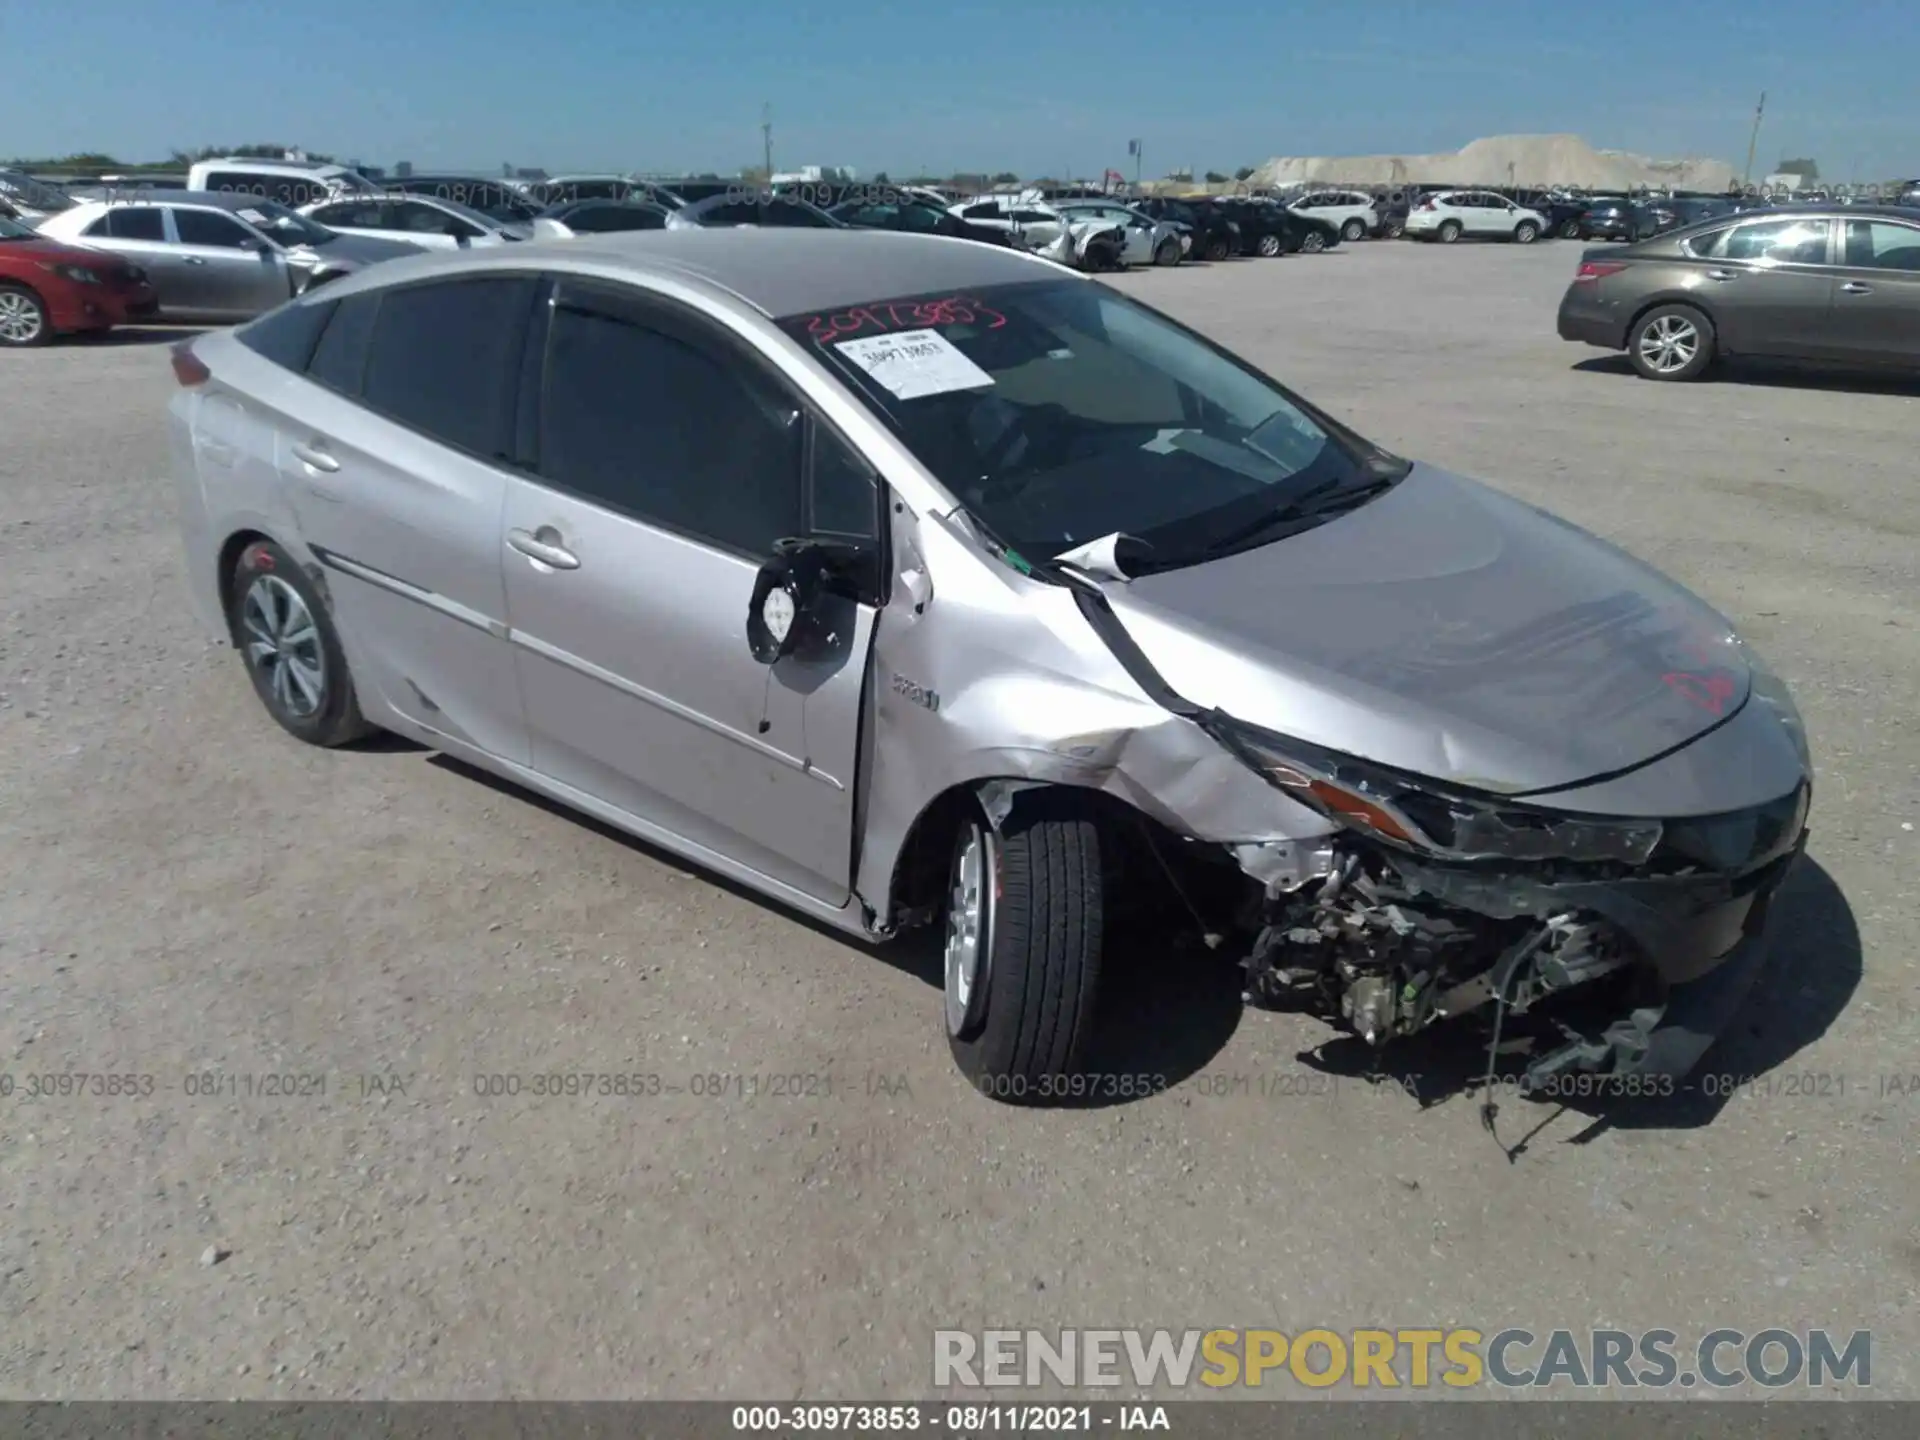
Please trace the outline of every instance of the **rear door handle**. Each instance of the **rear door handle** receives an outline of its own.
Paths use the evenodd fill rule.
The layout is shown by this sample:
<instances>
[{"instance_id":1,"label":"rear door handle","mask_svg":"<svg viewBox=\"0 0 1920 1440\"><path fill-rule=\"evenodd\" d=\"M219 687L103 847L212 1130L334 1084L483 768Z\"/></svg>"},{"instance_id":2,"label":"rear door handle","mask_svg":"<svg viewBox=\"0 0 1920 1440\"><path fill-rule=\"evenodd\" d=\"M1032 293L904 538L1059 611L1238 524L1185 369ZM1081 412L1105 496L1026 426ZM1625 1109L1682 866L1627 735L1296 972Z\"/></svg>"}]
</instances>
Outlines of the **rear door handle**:
<instances>
[{"instance_id":1,"label":"rear door handle","mask_svg":"<svg viewBox=\"0 0 1920 1440\"><path fill-rule=\"evenodd\" d=\"M1861 282L1845 282L1841 287L1842 292L1851 295L1865 295L1873 293L1871 286Z\"/></svg>"},{"instance_id":2,"label":"rear door handle","mask_svg":"<svg viewBox=\"0 0 1920 1440\"><path fill-rule=\"evenodd\" d=\"M183 257L184 264L202 266L208 263L204 257L192 256Z\"/></svg>"},{"instance_id":3,"label":"rear door handle","mask_svg":"<svg viewBox=\"0 0 1920 1440\"><path fill-rule=\"evenodd\" d=\"M317 443L310 444L294 443L289 447L294 456L307 466L317 471L328 473L336 473L340 468L340 462Z\"/></svg>"},{"instance_id":4,"label":"rear door handle","mask_svg":"<svg viewBox=\"0 0 1920 1440\"><path fill-rule=\"evenodd\" d=\"M559 531L549 526L543 526L537 533L515 528L509 531L507 539L510 547L531 559L557 570L571 570L579 568L580 562L577 556L563 545Z\"/></svg>"}]
</instances>

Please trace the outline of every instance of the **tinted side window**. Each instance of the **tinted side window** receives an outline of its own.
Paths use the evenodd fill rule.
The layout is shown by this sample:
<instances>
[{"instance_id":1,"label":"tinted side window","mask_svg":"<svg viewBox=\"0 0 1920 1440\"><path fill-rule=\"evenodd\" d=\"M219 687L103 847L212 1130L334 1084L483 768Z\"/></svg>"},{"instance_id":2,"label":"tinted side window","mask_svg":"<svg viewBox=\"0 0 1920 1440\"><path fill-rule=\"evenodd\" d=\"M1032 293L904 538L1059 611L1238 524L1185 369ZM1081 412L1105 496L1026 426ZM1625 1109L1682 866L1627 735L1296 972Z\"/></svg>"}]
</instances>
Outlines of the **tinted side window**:
<instances>
[{"instance_id":1,"label":"tinted side window","mask_svg":"<svg viewBox=\"0 0 1920 1440\"><path fill-rule=\"evenodd\" d=\"M758 205L751 201L720 205L701 213L698 221L704 226L753 225L759 223Z\"/></svg>"},{"instance_id":2,"label":"tinted side window","mask_svg":"<svg viewBox=\"0 0 1920 1440\"><path fill-rule=\"evenodd\" d=\"M359 396L373 324L380 302L380 292L357 294L339 302L316 347L307 369L310 378L343 394L355 397Z\"/></svg>"},{"instance_id":3,"label":"tinted side window","mask_svg":"<svg viewBox=\"0 0 1920 1440\"><path fill-rule=\"evenodd\" d=\"M108 212L106 233L113 238L157 242L165 241L163 213L155 207L116 207ZM90 233L99 227L97 223Z\"/></svg>"},{"instance_id":4,"label":"tinted side window","mask_svg":"<svg viewBox=\"0 0 1920 1440\"><path fill-rule=\"evenodd\" d=\"M180 208L174 210L174 220L180 243L190 245L243 249L255 243L254 237L238 222L218 212Z\"/></svg>"},{"instance_id":5,"label":"tinted side window","mask_svg":"<svg viewBox=\"0 0 1920 1440\"><path fill-rule=\"evenodd\" d=\"M236 338L263 357L292 371L305 372L313 358L316 346L335 310L335 302L311 303L293 302L235 330Z\"/></svg>"},{"instance_id":6,"label":"tinted side window","mask_svg":"<svg viewBox=\"0 0 1920 1440\"><path fill-rule=\"evenodd\" d=\"M231 193L249 193L264 197L268 194L268 188L260 177L239 172L216 171L208 174L205 181L205 189L216 192Z\"/></svg>"},{"instance_id":7,"label":"tinted side window","mask_svg":"<svg viewBox=\"0 0 1920 1440\"><path fill-rule=\"evenodd\" d=\"M823 423L814 427L809 532L872 539L877 533L878 482L875 474L845 440Z\"/></svg>"},{"instance_id":8,"label":"tinted side window","mask_svg":"<svg viewBox=\"0 0 1920 1440\"><path fill-rule=\"evenodd\" d=\"M1850 266L1909 272L1920 272L1920 228L1882 222L1851 220L1846 223L1844 263Z\"/></svg>"},{"instance_id":9,"label":"tinted side window","mask_svg":"<svg viewBox=\"0 0 1920 1440\"><path fill-rule=\"evenodd\" d=\"M756 558L768 555L775 539L800 533L802 518L797 424L781 423L783 407L738 366L635 321L596 309L561 303L552 317L540 432L540 470L554 485L638 518L708 540Z\"/></svg>"},{"instance_id":10,"label":"tinted side window","mask_svg":"<svg viewBox=\"0 0 1920 1440\"><path fill-rule=\"evenodd\" d=\"M391 228L391 206L382 201L348 201L321 207L311 217L323 225L349 228L372 229Z\"/></svg>"},{"instance_id":11,"label":"tinted side window","mask_svg":"<svg viewBox=\"0 0 1920 1440\"><path fill-rule=\"evenodd\" d=\"M488 459L505 453L513 386L517 386L519 346L536 284L531 278L507 276L410 286L384 292L375 320L360 396L369 407L440 441Z\"/></svg>"}]
</instances>

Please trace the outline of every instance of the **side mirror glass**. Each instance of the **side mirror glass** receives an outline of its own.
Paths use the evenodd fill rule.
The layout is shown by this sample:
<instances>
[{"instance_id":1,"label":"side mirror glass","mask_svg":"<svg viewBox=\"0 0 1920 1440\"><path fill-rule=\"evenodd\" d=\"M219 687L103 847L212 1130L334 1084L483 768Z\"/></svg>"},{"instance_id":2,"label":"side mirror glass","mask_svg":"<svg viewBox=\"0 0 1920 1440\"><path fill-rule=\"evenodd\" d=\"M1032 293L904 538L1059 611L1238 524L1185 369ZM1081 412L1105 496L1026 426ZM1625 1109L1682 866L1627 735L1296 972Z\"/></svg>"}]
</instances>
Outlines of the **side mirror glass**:
<instances>
[{"instance_id":1,"label":"side mirror glass","mask_svg":"<svg viewBox=\"0 0 1920 1440\"><path fill-rule=\"evenodd\" d=\"M749 603L746 628L750 652L759 663L770 666L806 647L813 638L822 598L833 588L833 582L856 574L867 550L852 541L821 538L787 538L775 542L774 554L759 570Z\"/></svg>"}]
</instances>

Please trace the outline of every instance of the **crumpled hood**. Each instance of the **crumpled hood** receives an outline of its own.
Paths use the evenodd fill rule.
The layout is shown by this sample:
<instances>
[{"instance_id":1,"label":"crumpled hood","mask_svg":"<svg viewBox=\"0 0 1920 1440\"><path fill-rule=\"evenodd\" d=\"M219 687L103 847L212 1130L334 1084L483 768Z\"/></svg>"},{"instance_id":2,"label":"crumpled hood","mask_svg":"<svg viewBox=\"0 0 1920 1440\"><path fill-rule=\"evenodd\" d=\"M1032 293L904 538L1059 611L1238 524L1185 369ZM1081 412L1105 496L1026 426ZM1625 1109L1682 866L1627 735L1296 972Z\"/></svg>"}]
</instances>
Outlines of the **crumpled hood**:
<instances>
[{"instance_id":1,"label":"crumpled hood","mask_svg":"<svg viewBox=\"0 0 1920 1440\"><path fill-rule=\"evenodd\" d=\"M1727 622L1690 592L1595 536L1478 483L1419 465L1406 480L1378 498L1299 535L1208 563L1105 586L1112 606L1151 663L1184 697L1263 728L1415 773L1507 795L1557 789L1643 764L1712 728L1744 704L1751 680Z\"/></svg>"}]
</instances>

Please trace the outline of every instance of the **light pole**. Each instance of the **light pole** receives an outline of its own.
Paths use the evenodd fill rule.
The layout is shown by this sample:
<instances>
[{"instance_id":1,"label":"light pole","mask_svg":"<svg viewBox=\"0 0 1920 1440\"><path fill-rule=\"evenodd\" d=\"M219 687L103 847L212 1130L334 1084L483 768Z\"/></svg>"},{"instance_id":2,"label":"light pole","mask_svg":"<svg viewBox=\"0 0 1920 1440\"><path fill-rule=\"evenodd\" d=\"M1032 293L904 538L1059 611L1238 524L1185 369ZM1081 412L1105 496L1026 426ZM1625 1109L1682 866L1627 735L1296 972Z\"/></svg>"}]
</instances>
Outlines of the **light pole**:
<instances>
[{"instance_id":1,"label":"light pole","mask_svg":"<svg viewBox=\"0 0 1920 1440\"><path fill-rule=\"evenodd\" d=\"M1750 138L1750 143L1743 182L1743 187L1751 186L1751 177L1757 145L1757 138L1763 116L1766 93L1763 91L1757 104Z\"/></svg>"},{"instance_id":2,"label":"light pole","mask_svg":"<svg viewBox=\"0 0 1920 1440\"><path fill-rule=\"evenodd\" d=\"M763 104L763 114L761 127L763 134L763 155L765 175L765 183L771 184L773 175L772 144L772 125L770 104Z\"/></svg>"}]
</instances>

